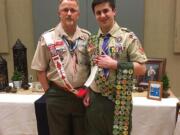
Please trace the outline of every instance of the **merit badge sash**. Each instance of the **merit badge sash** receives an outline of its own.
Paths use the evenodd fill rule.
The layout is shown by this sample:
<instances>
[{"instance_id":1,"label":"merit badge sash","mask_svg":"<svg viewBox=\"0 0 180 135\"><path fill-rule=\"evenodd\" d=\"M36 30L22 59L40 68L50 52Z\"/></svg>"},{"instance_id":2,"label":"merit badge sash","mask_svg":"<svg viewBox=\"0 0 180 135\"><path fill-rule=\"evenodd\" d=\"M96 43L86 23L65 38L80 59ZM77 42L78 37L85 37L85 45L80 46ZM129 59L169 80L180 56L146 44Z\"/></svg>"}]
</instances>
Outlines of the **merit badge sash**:
<instances>
[{"instance_id":1,"label":"merit badge sash","mask_svg":"<svg viewBox=\"0 0 180 135\"><path fill-rule=\"evenodd\" d=\"M47 46L51 54L51 56L57 71L60 77L63 81L63 83L67 90L72 93L79 97L83 97L85 93L82 88L82 91L81 89L79 90L74 89L73 87L68 80L66 76L64 68L59 55L57 51L57 50L60 46L64 44L63 40L59 41L55 41L52 37L54 33L53 34L53 30L52 32L45 33L43 36Z\"/></svg>"},{"instance_id":2,"label":"merit badge sash","mask_svg":"<svg viewBox=\"0 0 180 135\"><path fill-rule=\"evenodd\" d=\"M105 96L115 104L114 113L113 134L114 135L130 135L132 122L131 124L132 117L131 119L132 109L132 97L133 77L133 72L134 74L133 68L133 64L130 62L126 62L118 64L118 68L116 72L116 78L114 82L110 82L107 78L105 78L102 72L102 69L98 68L93 62L93 58L100 54L99 49L99 37L96 35L94 35L90 37L88 47L87 49L91 59L91 65L93 66L91 74L88 80L85 84L89 86L92 82L94 79L96 83L98 88L101 92L102 96ZM115 51L111 52L110 50L111 56L115 56ZM117 42L124 42L124 40L120 40Z\"/></svg>"}]
</instances>

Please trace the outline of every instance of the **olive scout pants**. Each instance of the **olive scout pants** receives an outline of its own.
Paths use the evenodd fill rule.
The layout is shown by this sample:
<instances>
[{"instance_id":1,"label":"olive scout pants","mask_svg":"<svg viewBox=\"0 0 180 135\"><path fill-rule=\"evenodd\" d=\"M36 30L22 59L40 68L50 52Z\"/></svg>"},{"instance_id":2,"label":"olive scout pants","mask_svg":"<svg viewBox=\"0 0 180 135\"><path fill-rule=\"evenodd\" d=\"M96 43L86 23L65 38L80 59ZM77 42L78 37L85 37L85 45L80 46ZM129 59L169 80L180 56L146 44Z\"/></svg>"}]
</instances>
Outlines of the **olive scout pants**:
<instances>
[{"instance_id":1,"label":"olive scout pants","mask_svg":"<svg viewBox=\"0 0 180 135\"><path fill-rule=\"evenodd\" d=\"M90 105L87 109L86 112L87 122L86 120L87 130L87 135L112 135L112 129L114 118L113 119L114 113L114 103L106 97L102 96L101 94L97 93L91 91L90 94Z\"/></svg>"},{"instance_id":2,"label":"olive scout pants","mask_svg":"<svg viewBox=\"0 0 180 135\"><path fill-rule=\"evenodd\" d=\"M78 98L73 94L64 90L63 90L58 87L54 85L50 86L50 87L46 93L46 100L47 108L48 122L50 133L50 135L85 135L85 109L83 105L82 99Z\"/></svg>"},{"instance_id":3,"label":"olive scout pants","mask_svg":"<svg viewBox=\"0 0 180 135\"><path fill-rule=\"evenodd\" d=\"M101 95L101 94L91 91L90 94L90 98L91 100L90 105L87 109L86 112L87 124L86 122L87 128L86 126L87 131L86 135L113 135L113 131L114 115L114 110L115 104L110 100L106 97ZM130 115L130 123L129 128L131 132L132 125L132 118ZM132 133L130 132L129 132L130 135Z\"/></svg>"}]
</instances>

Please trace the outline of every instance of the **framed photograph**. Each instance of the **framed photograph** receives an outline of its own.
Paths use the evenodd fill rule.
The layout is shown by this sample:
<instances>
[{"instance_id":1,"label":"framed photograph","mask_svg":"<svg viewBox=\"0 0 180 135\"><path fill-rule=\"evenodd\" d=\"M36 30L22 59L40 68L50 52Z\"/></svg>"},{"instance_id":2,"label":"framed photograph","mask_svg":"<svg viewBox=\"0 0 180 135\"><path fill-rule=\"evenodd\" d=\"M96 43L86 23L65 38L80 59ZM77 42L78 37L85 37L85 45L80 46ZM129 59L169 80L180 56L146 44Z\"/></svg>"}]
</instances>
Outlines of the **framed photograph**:
<instances>
[{"instance_id":1,"label":"framed photograph","mask_svg":"<svg viewBox=\"0 0 180 135\"><path fill-rule=\"evenodd\" d=\"M147 98L155 100L161 100L162 96L162 82L154 81L149 81Z\"/></svg>"},{"instance_id":2,"label":"framed photograph","mask_svg":"<svg viewBox=\"0 0 180 135\"><path fill-rule=\"evenodd\" d=\"M143 76L138 76L137 79L138 86L141 87L147 88L149 83L149 81L161 81L162 77L165 73L166 63L166 59L164 58L149 58L147 62L146 63L146 70L147 68L145 75Z\"/></svg>"}]
</instances>

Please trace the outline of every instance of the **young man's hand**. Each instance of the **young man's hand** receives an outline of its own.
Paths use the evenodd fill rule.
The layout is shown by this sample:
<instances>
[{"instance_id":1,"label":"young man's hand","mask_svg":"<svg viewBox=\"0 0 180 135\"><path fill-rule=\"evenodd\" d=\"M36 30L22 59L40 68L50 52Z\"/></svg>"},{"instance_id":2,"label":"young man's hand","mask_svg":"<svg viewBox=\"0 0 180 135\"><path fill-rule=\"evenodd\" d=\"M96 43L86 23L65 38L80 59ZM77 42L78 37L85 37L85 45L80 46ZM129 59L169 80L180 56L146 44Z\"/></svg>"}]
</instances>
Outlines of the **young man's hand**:
<instances>
[{"instance_id":1,"label":"young man's hand","mask_svg":"<svg viewBox=\"0 0 180 135\"><path fill-rule=\"evenodd\" d=\"M98 56L93 60L96 65L101 68L116 69L117 69L117 61L110 57L111 56L105 55L101 55L99 56Z\"/></svg>"}]
</instances>

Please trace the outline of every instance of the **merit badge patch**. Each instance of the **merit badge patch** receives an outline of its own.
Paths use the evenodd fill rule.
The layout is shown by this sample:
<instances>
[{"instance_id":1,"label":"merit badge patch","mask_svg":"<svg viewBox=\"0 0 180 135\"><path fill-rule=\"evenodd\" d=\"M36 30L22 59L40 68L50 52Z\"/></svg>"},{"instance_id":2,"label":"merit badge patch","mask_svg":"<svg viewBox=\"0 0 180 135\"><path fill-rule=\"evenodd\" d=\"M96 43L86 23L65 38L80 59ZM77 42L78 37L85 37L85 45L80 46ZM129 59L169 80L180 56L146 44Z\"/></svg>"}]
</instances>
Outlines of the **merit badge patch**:
<instances>
[{"instance_id":1,"label":"merit badge patch","mask_svg":"<svg viewBox=\"0 0 180 135\"><path fill-rule=\"evenodd\" d=\"M53 56L57 55L57 52L55 47L53 43L52 45L48 45L48 48L52 55Z\"/></svg>"}]
</instances>

